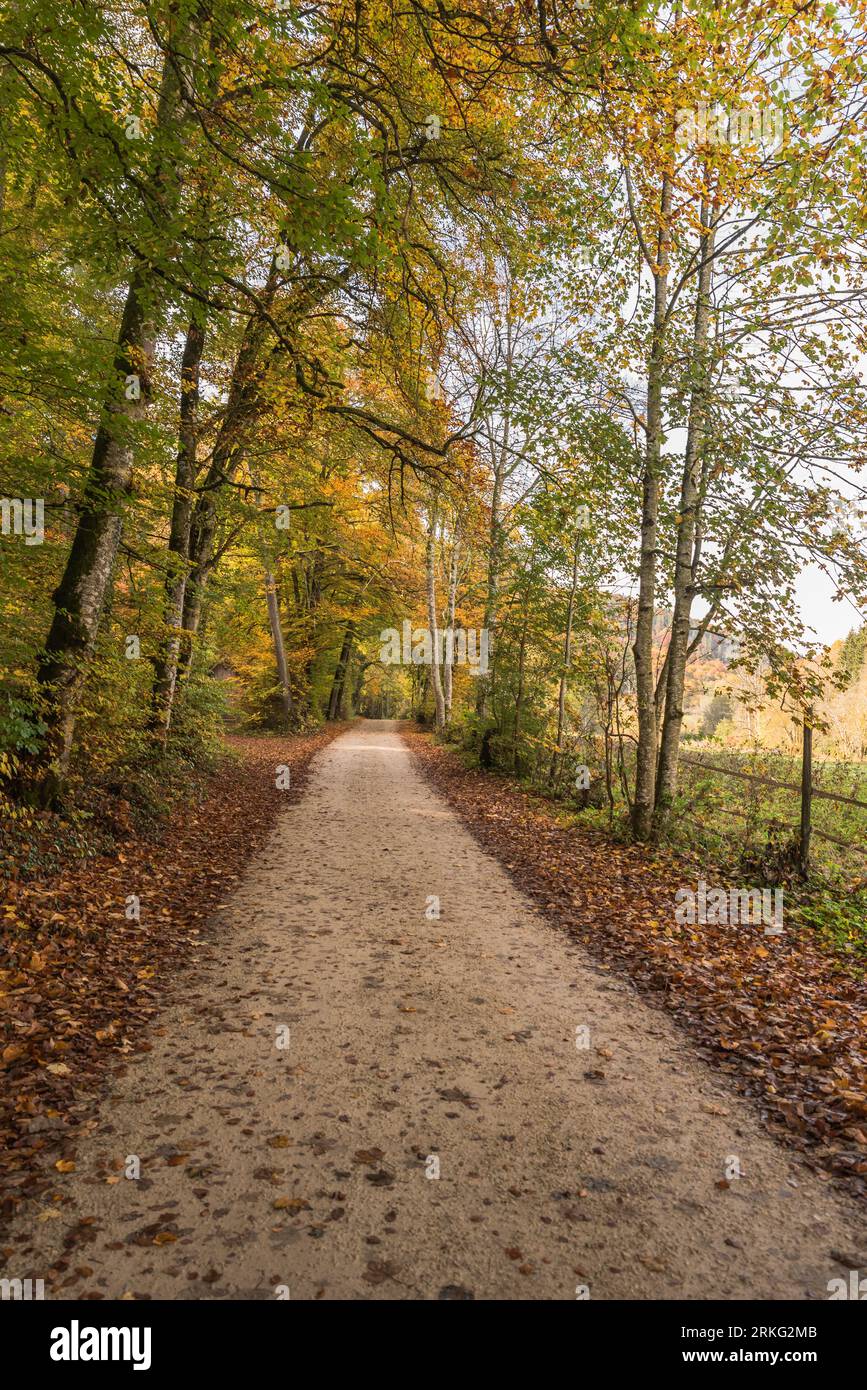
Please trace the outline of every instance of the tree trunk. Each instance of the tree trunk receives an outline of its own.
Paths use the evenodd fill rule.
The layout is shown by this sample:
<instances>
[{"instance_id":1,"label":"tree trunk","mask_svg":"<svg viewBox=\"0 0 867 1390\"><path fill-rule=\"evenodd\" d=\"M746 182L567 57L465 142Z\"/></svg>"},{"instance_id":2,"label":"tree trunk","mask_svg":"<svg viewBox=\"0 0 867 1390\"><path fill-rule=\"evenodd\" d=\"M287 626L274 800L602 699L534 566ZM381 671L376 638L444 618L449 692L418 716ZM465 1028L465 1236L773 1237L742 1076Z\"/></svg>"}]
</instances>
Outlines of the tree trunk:
<instances>
[{"instance_id":1,"label":"tree trunk","mask_svg":"<svg viewBox=\"0 0 867 1390\"><path fill-rule=\"evenodd\" d=\"M188 327L182 363L179 417L179 447L176 464L175 485L168 550L165 586L165 619L166 633L154 662L155 674L152 696L150 728L160 743L165 743L170 725L177 677L184 603L189 558L190 536L197 465L197 416L200 388L200 376L205 340L204 326L194 317Z\"/></svg>"},{"instance_id":2,"label":"tree trunk","mask_svg":"<svg viewBox=\"0 0 867 1390\"><path fill-rule=\"evenodd\" d=\"M444 709L446 723L450 722L452 709L453 695L454 646L456 596L458 577L458 562L460 546L460 534L459 527L456 522L451 551L447 608L447 642L447 648L444 655L443 679L444 687Z\"/></svg>"},{"instance_id":3,"label":"tree trunk","mask_svg":"<svg viewBox=\"0 0 867 1390\"><path fill-rule=\"evenodd\" d=\"M256 414L260 399L262 368L262 349L268 329L263 317L256 312L247 320L241 344L233 368L225 414L212 455L210 466L200 488L192 519L189 554L189 569L184 593L183 628L179 661L179 676L185 676L189 671L195 639L200 624L205 591L215 564L214 544L218 519L218 499L221 488L232 481L243 460L247 426ZM264 308L270 311L278 281L276 265L273 261L268 278L260 296Z\"/></svg>"},{"instance_id":4,"label":"tree trunk","mask_svg":"<svg viewBox=\"0 0 867 1390\"><path fill-rule=\"evenodd\" d=\"M500 453L495 470L492 494L486 591L483 618L483 629L488 633L489 655L494 651L494 634L497 618L502 542L501 525L502 497L505 478L506 456L505 447ZM482 721L488 717L491 689L491 674L479 674L476 707L477 714Z\"/></svg>"},{"instance_id":5,"label":"tree trunk","mask_svg":"<svg viewBox=\"0 0 867 1390\"><path fill-rule=\"evenodd\" d=\"M286 660L284 642L279 607L277 585L272 573L268 569L264 573L264 582L269 622L281 694L281 698L287 729L291 724L294 711L293 701Z\"/></svg>"},{"instance_id":6,"label":"tree trunk","mask_svg":"<svg viewBox=\"0 0 867 1390\"><path fill-rule=\"evenodd\" d=\"M513 743L513 768L516 775L521 775L521 762L519 748L519 743L524 694L526 641L528 624L528 615L525 607L519 650L518 681L515 704Z\"/></svg>"},{"instance_id":7,"label":"tree trunk","mask_svg":"<svg viewBox=\"0 0 867 1390\"><path fill-rule=\"evenodd\" d=\"M437 513L437 505L434 501L431 506L427 536L426 559L427 601L432 653L430 670L435 702L435 727L441 731L445 726L445 706L439 661L439 635L437 613L435 567L435 548Z\"/></svg>"},{"instance_id":8,"label":"tree trunk","mask_svg":"<svg viewBox=\"0 0 867 1390\"><path fill-rule=\"evenodd\" d=\"M675 601L667 663L666 689L656 793L656 820L659 827L667 813L677 789L678 755L683 716L683 700L692 608L695 592L698 559L695 542L701 504L701 458L704 440L709 374L707 343L711 310L712 264L715 231L711 206L706 198L702 205L703 239L695 317L692 362L694 377L690 406L678 515L675 572Z\"/></svg>"},{"instance_id":9,"label":"tree trunk","mask_svg":"<svg viewBox=\"0 0 867 1390\"><path fill-rule=\"evenodd\" d=\"M333 721L340 717L341 708L343 701L346 679L355 633L354 623L349 622L345 630L341 649L333 679L327 716L328 720Z\"/></svg>"},{"instance_id":10,"label":"tree trunk","mask_svg":"<svg viewBox=\"0 0 867 1390\"><path fill-rule=\"evenodd\" d=\"M134 427L147 408L155 336L165 292L163 280L147 262L140 262L129 283L110 376L106 388L77 527L63 576L53 596L55 611L37 673L44 698L44 718L48 731L38 765L45 773L39 796L45 805L57 799L68 767L77 705L98 633L122 529L122 513L132 480ZM188 111L187 46L196 31L196 19L188 15L164 60L156 119L156 138L180 132ZM165 223L170 222L179 204L182 181L176 161L169 171L158 153L148 181L154 202Z\"/></svg>"},{"instance_id":11,"label":"tree trunk","mask_svg":"<svg viewBox=\"0 0 867 1390\"><path fill-rule=\"evenodd\" d=\"M352 713L360 710L365 674L368 668L376 663L368 661L359 664L356 671L354 680L352 698Z\"/></svg>"},{"instance_id":12,"label":"tree trunk","mask_svg":"<svg viewBox=\"0 0 867 1390\"><path fill-rule=\"evenodd\" d=\"M810 873L810 851L812 828L811 822L813 789L812 780L812 710L805 711L803 725L802 775L801 784L801 812L799 846L799 865L801 874L805 877Z\"/></svg>"},{"instance_id":13,"label":"tree trunk","mask_svg":"<svg viewBox=\"0 0 867 1390\"><path fill-rule=\"evenodd\" d=\"M572 643L572 634L578 575L579 545L579 535L575 535L572 574L567 606L563 664L559 685L558 700L557 740L556 752L551 764L550 778L553 784L562 764L565 729L565 706L568 677L571 667Z\"/></svg>"},{"instance_id":14,"label":"tree trunk","mask_svg":"<svg viewBox=\"0 0 867 1390\"><path fill-rule=\"evenodd\" d=\"M653 656L653 628L655 612L658 535L659 478L663 409L663 372L667 321L670 239L669 225L673 194L671 178L666 174L663 180L654 282L654 311L650 358L648 368L646 438L643 483L638 615L633 649L636 677L638 736L635 791L632 809L632 829L638 839L647 839L652 831L657 747L657 711Z\"/></svg>"}]
</instances>

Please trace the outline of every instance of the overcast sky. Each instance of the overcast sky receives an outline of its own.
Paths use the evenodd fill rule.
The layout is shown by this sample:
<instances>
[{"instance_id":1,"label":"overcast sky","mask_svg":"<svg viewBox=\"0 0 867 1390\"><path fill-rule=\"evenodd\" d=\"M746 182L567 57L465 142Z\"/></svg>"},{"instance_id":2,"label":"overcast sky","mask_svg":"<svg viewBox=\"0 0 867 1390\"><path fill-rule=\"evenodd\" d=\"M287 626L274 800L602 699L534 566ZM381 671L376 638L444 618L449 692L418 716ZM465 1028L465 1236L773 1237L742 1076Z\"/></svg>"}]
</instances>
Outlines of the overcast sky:
<instances>
[{"instance_id":1,"label":"overcast sky","mask_svg":"<svg viewBox=\"0 0 867 1390\"><path fill-rule=\"evenodd\" d=\"M853 603L845 599L839 602L833 602L833 585L817 566L809 566L802 574L797 585L803 619L815 631L818 638L827 645L846 637L852 629L860 627L863 621Z\"/></svg>"}]
</instances>

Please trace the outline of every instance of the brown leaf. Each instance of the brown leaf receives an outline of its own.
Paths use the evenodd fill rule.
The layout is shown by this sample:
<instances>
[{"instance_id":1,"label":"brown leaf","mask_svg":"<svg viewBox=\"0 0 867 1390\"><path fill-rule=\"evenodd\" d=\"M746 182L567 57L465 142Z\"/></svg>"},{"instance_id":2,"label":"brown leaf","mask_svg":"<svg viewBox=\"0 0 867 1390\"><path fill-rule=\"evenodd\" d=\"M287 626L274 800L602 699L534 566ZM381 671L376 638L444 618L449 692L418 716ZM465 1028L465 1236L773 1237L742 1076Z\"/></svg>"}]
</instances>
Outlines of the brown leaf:
<instances>
[{"instance_id":1,"label":"brown leaf","mask_svg":"<svg viewBox=\"0 0 867 1390\"><path fill-rule=\"evenodd\" d=\"M363 1164L375 1167L384 1156L383 1151L378 1148L373 1148L368 1150L362 1149L355 1151L354 1157L354 1161Z\"/></svg>"},{"instance_id":2,"label":"brown leaf","mask_svg":"<svg viewBox=\"0 0 867 1390\"><path fill-rule=\"evenodd\" d=\"M395 1278L398 1270L390 1261L370 1261L361 1277L367 1282L376 1285Z\"/></svg>"}]
</instances>

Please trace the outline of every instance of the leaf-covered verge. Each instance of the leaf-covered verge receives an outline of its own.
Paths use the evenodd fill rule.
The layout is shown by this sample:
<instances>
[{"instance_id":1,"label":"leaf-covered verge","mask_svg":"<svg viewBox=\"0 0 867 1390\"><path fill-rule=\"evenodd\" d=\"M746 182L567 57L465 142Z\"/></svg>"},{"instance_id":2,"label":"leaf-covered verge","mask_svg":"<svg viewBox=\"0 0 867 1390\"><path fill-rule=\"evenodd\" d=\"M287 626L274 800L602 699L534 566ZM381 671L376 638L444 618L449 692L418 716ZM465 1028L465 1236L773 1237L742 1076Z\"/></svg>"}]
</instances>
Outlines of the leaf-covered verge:
<instances>
[{"instance_id":1,"label":"leaf-covered verge","mask_svg":"<svg viewBox=\"0 0 867 1390\"><path fill-rule=\"evenodd\" d=\"M852 965L822 944L805 924L787 922L783 936L766 936L760 925L679 925L675 919L675 893L706 875L688 860L622 843L567 822L552 805L526 793L515 781L468 768L457 754L416 730L402 731L424 773L457 812L479 842L503 864L519 887L551 921L578 939L605 968L626 972L647 1000L667 1009L696 1042L699 1055L729 1077L738 1090L755 1101L769 1130L861 1196L867 1188L867 983Z\"/></svg>"},{"instance_id":2,"label":"leaf-covered verge","mask_svg":"<svg viewBox=\"0 0 867 1390\"><path fill-rule=\"evenodd\" d=\"M166 983L207 939L212 912L237 881L249 856L260 846L279 811L299 797L314 755L342 729L336 726L299 737L270 736L229 739L230 754L200 786L198 795L148 832L135 831L121 810L111 827L103 826L100 853L69 855L71 827L58 816L40 818L29 843L18 842L16 863L5 858L0 888L0 1190L3 1216L11 1215L21 1203L51 1188L51 1163L74 1164L76 1140L94 1126L94 1106L102 1086L131 1053L149 1050L146 1029L158 1010ZM45 875L52 834L66 845L65 867ZM277 790L275 771L281 763L290 769L291 788ZM129 897L140 898L140 920L127 917Z\"/></svg>"}]
</instances>

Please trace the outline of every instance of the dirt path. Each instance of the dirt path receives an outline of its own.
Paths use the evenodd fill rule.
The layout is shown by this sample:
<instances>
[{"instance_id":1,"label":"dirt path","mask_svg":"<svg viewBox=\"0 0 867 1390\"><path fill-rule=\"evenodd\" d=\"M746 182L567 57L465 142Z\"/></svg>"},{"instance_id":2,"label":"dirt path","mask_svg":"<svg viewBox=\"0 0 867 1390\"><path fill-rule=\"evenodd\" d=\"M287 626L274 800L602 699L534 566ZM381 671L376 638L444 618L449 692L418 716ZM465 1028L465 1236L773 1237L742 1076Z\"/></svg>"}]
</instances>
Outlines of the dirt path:
<instances>
[{"instance_id":1,"label":"dirt path","mask_svg":"<svg viewBox=\"0 0 867 1390\"><path fill-rule=\"evenodd\" d=\"M54 1297L251 1298L506 1298L573 1299L580 1284L595 1298L827 1298L827 1281L845 1273L833 1255L867 1249L864 1227L824 1184L762 1133L751 1109L696 1059L668 1021L543 922L416 772L392 724L367 722L321 753L302 801L287 811L219 918L196 971L179 983L147 1052L116 1082L73 1172L56 1179L64 1200L21 1218L5 1241L8 1276L47 1278ZM127 1155L141 1157L141 1178L123 1176ZM744 1176L720 1187L733 1156ZM576 1048L576 1029L589 1029L589 1048Z\"/></svg>"}]
</instances>

